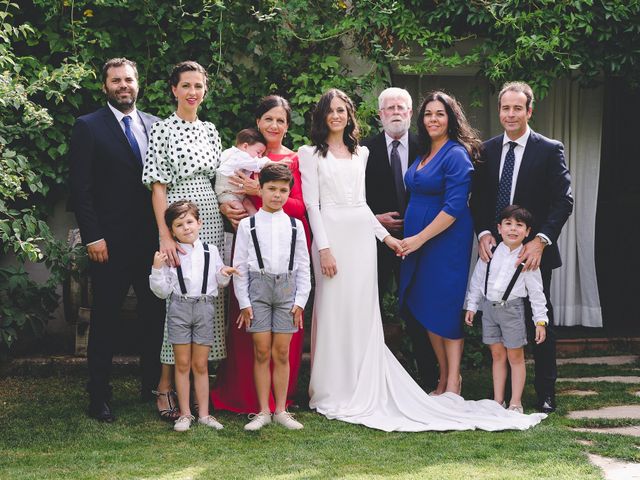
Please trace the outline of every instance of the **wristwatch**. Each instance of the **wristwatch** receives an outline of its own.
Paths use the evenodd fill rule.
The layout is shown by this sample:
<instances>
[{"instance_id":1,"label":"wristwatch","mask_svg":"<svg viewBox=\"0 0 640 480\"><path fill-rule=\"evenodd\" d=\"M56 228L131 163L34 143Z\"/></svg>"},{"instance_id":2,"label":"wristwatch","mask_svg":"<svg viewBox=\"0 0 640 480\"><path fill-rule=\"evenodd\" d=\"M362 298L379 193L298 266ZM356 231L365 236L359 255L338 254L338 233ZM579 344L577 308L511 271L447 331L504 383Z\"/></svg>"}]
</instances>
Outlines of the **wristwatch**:
<instances>
[{"instance_id":1,"label":"wristwatch","mask_svg":"<svg viewBox=\"0 0 640 480\"><path fill-rule=\"evenodd\" d=\"M540 320L542 321L538 321L534 324L537 326L545 326L545 327L547 326L547 322Z\"/></svg>"}]
</instances>

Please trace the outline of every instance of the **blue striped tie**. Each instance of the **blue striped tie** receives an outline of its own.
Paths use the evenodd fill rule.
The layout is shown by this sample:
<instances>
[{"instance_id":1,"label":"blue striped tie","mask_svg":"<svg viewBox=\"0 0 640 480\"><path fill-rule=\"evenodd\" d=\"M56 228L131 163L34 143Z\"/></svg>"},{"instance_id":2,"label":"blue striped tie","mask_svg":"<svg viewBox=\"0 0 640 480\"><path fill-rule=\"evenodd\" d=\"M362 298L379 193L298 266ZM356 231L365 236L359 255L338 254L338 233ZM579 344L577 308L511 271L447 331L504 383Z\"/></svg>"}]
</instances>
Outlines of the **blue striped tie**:
<instances>
[{"instance_id":1,"label":"blue striped tie","mask_svg":"<svg viewBox=\"0 0 640 480\"><path fill-rule=\"evenodd\" d=\"M511 192L515 161L515 155L514 150L517 143L515 142L509 142L509 149L505 157L505 160L499 182L498 189L498 193L496 203L496 220L498 219L500 214L510 203Z\"/></svg>"},{"instance_id":2,"label":"blue striped tie","mask_svg":"<svg viewBox=\"0 0 640 480\"><path fill-rule=\"evenodd\" d=\"M125 134L131 147L134 154L140 166L143 165L141 153L138 143L131 129L131 125L132 119L129 115L123 117L123 121L125 126Z\"/></svg>"}]
</instances>

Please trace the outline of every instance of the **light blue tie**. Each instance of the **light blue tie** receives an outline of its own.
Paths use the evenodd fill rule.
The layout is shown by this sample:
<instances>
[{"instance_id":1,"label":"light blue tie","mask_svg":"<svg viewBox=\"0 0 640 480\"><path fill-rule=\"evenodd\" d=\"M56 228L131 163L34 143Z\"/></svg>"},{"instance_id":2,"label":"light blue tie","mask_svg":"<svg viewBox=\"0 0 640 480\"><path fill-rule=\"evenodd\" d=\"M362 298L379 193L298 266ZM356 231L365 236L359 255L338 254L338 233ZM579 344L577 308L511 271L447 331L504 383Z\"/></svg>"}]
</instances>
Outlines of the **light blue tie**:
<instances>
[{"instance_id":1,"label":"light blue tie","mask_svg":"<svg viewBox=\"0 0 640 480\"><path fill-rule=\"evenodd\" d=\"M141 152L137 141L132 131L131 126L132 118L128 115L123 117L123 121L125 126L125 134L131 147L134 154L140 166L143 166Z\"/></svg>"},{"instance_id":2,"label":"light blue tie","mask_svg":"<svg viewBox=\"0 0 640 480\"><path fill-rule=\"evenodd\" d=\"M505 157L505 160L499 182L498 189L498 193L496 203L496 220L498 219L503 209L507 207L510 203L511 192L515 161L515 155L514 150L517 143L515 142L509 142L509 149Z\"/></svg>"}]
</instances>

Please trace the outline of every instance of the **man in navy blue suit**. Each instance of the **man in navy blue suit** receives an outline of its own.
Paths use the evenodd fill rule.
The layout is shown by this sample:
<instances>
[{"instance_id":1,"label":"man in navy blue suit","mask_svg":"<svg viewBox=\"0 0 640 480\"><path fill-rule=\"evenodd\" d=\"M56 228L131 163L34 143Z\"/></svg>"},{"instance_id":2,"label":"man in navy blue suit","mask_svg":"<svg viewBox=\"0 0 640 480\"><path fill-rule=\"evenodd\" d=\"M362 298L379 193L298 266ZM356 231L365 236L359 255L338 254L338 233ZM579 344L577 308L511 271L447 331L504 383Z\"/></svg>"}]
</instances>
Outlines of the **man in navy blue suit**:
<instances>
[{"instance_id":1,"label":"man in navy blue suit","mask_svg":"<svg viewBox=\"0 0 640 480\"><path fill-rule=\"evenodd\" d=\"M111 422L115 420L110 404L111 394L110 380L114 345L118 336L133 336L135 329L128 326L123 330L118 321L122 305L129 288L133 286L137 299L137 313L143 335L138 341L141 349L142 399L148 400L158 381L160 369L159 355L162 341L164 304L150 292L148 278L154 254L158 247L158 234L152 208L150 192L141 183L142 170L150 128L157 118L135 109L138 90L138 75L135 63L124 58L115 58L106 62L102 69L103 90L106 95L107 105L92 113L79 117L74 125L70 143L70 187L72 203L89 259L93 293L88 349L89 380L86 388L90 397L89 416L100 421Z\"/></svg>"},{"instance_id":2,"label":"man in navy blue suit","mask_svg":"<svg viewBox=\"0 0 640 480\"><path fill-rule=\"evenodd\" d=\"M555 411L555 383L557 378L556 357L556 341L553 329L553 310L549 295L552 270L562 265L557 242L563 226L572 212L571 178L565 161L563 143L545 137L530 129L528 122L532 115L534 98L531 87L524 82L511 82L504 85L498 96L500 121L504 129L504 133L485 142L482 162L477 166L472 189L471 206L479 243L478 248L480 257L487 262L492 255L491 249L499 240L496 217L505 206L516 203L533 213L534 221L519 260L524 263L524 270L534 270L540 267L547 304L549 322L546 341L540 344L533 343L535 366L535 388L538 399L538 409L546 413ZM529 338L534 329L529 308L527 313Z\"/></svg>"},{"instance_id":3,"label":"man in navy blue suit","mask_svg":"<svg viewBox=\"0 0 640 480\"><path fill-rule=\"evenodd\" d=\"M408 168L418 156L418 138L409 131L412 112L412 99L408 91L394 86L381 91L378 99L379 113L383 131L365 140L362 144L370 149L366 170L366 202L382 225L395 237L402 238L404 213L408 199L403 179ZM436 359L425 329L417 320L405 315L405 323L411 340L414 355L423 387L430 391L437 385ZM378 244L378 286L381 311L383 295L390 289L391 280L395 279L396 289L399 284L399 277L401 261L387 246Z\"/></svg>"}]
</instances>

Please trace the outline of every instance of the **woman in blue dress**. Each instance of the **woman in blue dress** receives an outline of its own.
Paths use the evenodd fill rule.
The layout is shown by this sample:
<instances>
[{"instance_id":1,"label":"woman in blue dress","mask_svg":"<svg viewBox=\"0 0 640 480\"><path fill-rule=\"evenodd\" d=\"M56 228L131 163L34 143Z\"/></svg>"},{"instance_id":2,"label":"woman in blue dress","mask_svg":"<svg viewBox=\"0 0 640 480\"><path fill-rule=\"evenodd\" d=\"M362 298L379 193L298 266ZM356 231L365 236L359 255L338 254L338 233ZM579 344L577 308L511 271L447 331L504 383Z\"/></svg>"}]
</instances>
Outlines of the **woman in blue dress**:
<instances>
[{"instance_id":1,"label":"woman in blue dress","mask_svg":"<svg viewBox=\"0 0 640 480\"><path fill-rule=\"evenodd\" d=\"M463 346L462 311L469 270L473 231L472 220L468 205L473 164L480 156L481 143L474 129L470 127L458 102L452 97L437 90L427 95L419 111L417 125L422 153L406 172L405 183L410 196L404 219L404 239L401 243L405 257L401 268L400 291L400 305L404 314L413 316L425 327L439 363L439 381L433 396L449 391L460 395L461 387L460 364Z\"/></svg>"}]
</instances>

